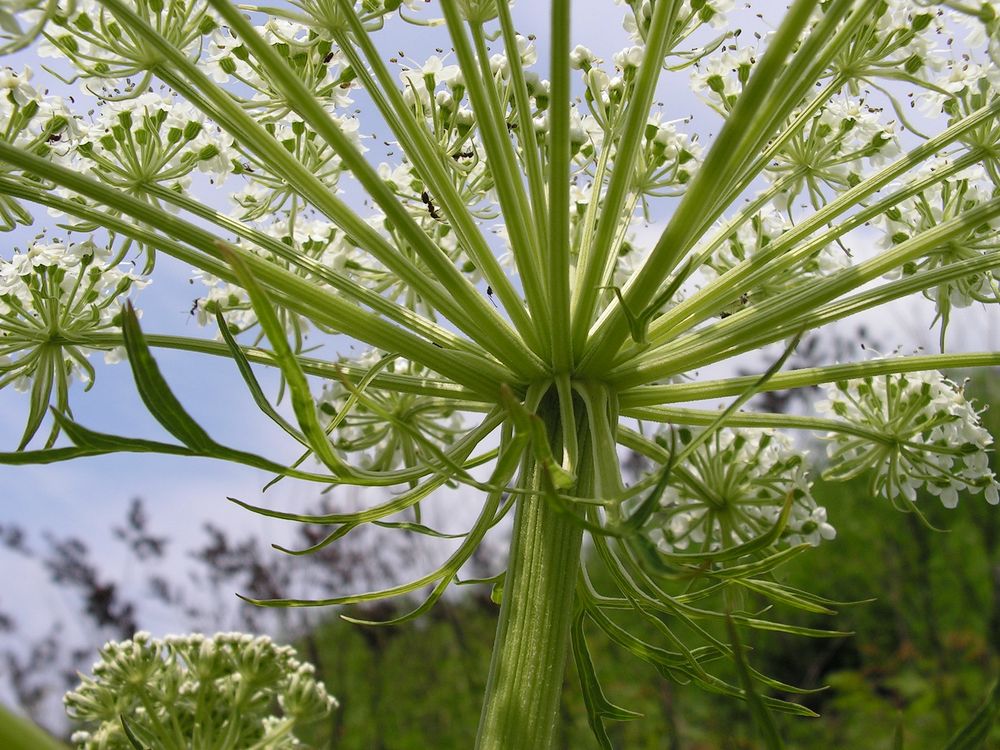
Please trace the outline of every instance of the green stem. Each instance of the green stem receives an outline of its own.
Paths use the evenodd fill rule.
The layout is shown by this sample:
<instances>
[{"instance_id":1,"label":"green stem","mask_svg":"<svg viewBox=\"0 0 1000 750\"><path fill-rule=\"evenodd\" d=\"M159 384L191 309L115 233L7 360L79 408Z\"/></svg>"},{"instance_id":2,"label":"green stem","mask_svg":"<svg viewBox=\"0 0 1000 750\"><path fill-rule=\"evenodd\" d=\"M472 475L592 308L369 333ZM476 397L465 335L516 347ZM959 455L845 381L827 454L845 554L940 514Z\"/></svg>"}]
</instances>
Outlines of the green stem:
<instances>
[{"instance_id":1,"label":"green stem","mask_svg":"<svg viewBox=\"0 0 1000 750\"><path fill-rule=\"evenodd\" d=\"M780 413L736 412L725 419L725 428L777 428L803 430L817 432L837 432L878 442L884 438L878 432L862 428L843 420ZM707 409L697 409L662 407L636 407L625 411L628 416L639 419L671 424L711 427L718 421L719 412Z\"/></svg>"},{"instance_id":2,"label":"green stem","mask_svg":"<svg viewBox=\"0 0 1000 750\"><path fill-rule=\"evenodd\" d=\"M548 214L546 184L538 140L535 132L532 112L523 69L520 64L511 64L510 69L513 94L517 110L518 124L517 136L521 145L522 158L527 172L532 210L537 226L542 227L548 226ZM506 53L509 60L518 60L518 49L515 30L509 5L505 3L498 3L497 7Z\"/></svg>"},{"instance_id":3,"label":"green stem","mask_svg":"<svg viewBox=\"0 0 1000 750\"><path fill-rule=\"evenodd\" d=\"M375 387L396 392L451 399L464 411L484 411L492 401L486 397L448 381L427 377L418 377L380 372L370 383ZM231 358L230 348L223 342L200 338L155 334L143 335L150 346ZM345 362L331 362L320 359L298 356L298 363L307 374L330 380L339 380L343 375L357 381L365 377L369 368ZM67 344L99 349L104 349L123 345L124 339L120 333L96 333L80 337L74 336L65 338ZM274 353L267 349L253 346L240 346L248 360L254 363L274 367L278 366Z\"/></svg>"},{"instance_id":4,"label":"green stem","mask_svg":"<svg viewBox=\"0 0 1000 750\"><path fill-rule=\"evenodd\" d=\"M664 57L668 52L668 37L679 9L679 2L671 1L656 4L651 21L649 43L637 74L637 82L619 133L608 131L603 146L605 154L611 151L613 143L616 150L614 167L607 191L600 206L601 212L593 242L582 246L580 250L580 262L574 286L573 334L573 349L578 356L583 352L600 294L600 286L617 259L617 253L608 251L612 239L621 221L628 225L630 214L623 215L627 194L635 178L635 162L643 142L643 136ZM595 179L593 205L599 202L597 197L604 184Z\"/></svg>"},{"instance_id":5,"label":"green stem","mask_svg":"<svg viewBox=\"0 0 1000 750\"><path fill-rule=\"evenodd\" d=\"M743 341L728 348L726 352L716 351L717 361L768 345L804 330L813 330L862 312L952 281L992 271L1000 267L1000 254L993 253L942 266L936 269L922 271L843 299L825 304L808 311L790 313L786 320L776 323L768 333L760 332L748 335ZM684 366L694 369L705 364L707 359L700 357L686 362Z\"/></svg>"},{"instance_id":6,"label":"green stem","mask_svg":"<svg viewBox=\"0 0 1000 750\"><path fill-rule=\"evenodd\" d=\"M507 224L512 249L518 266L528 305L543 347L551 346L551 341L545 340L543 332L550 328L551 312L545 283L543 249L547 236L535 218L523 185L521 174L510 139L503 134L501 123L506 122L506 105L501 99L490 67L485 32L481 24L470 24L473 45L480 70L479 78L465 80L469 86L469 96L476 112L490 112L489 122L477 121L492 169L498 201L505 216L520 216L523 220ZM474 97L477 90L485 100L476 108ZM460 47L456 39L456 51L461 61ZM509 60L510 65L520 64L520 59ZM490 142L496 143L491 154ZM490 140L485 139L488 130L491 134Z\"/></svg>"},{"instance_id":7,"label":"green stem","mask_svg":"<svg viewBox=\"0 0 1000 750\"><path fill-rule=\"evenodd\" d=\"M506 119L505 109L498 96L495 81L489 66L489 57L482 28L474 24L470 25L472 41L467 34L458 3L454 0L443 0L441 7L473 109L477 114L477 125L494 179L498 203L504 216L517 216L521 220L507 223L512 251L522 281L532 321L537 332L548 330L546 291L542 282L540 250L538 243L537 227L505 125ZM550 343L544 336L538 336L540 345L547 348ZM509 61L511 65L520 64L517 59Z\"/></svg>"},{"instance_id":8,"label":"green stem","mask_svg":"<svg viewBox=\"0 0 1000 750\"><path fill-rule=\"evenodd\" d=\"M575 520L559 512L544 497L524 497L518 501L514 530L498 628L476 746L478 750L507 750L514 748L545 750L553 746L573 612L573 597L580 560L582 528Z\"/></svg>"},{"instance_id":9,"label":"green stem","mask_svg":"<svg viewBox=\"0 0 1000 750\"><path fill-rule=\"evenodd\" d=\"M777 373L761 388L761 392L808 387L843 380L906 372L979 367L1000 367L1000 352L970 353L895 357L822 367L806 368L785 373ZM698 382L636 387L620 394L620 404L625 416L637 416L635 408L732 396L743 392L758 379L758 374L740 377Z\"/></svg>"},{"instance_id":10,"label":"green stem","mask_svg":"<svg viewBox=\"0 0 1000 750\"><path fill-rule=\"evenodd\" d=\"M572 620L583 533L582 520L558 508L545 494L548 490L546 470L533 459L530 449L524 456L519 487L535 491L518 499L498 626L476 746L477 750L506 750L513 748L545 750L554 746ZM563 455L560 399L567 395L553 389L539 406L538 412L544 424L553 456ZM587 445L581 445L576 466L578 495L590 492L593 481L593 462L589 447L589 434L584 420L576 419L572 428Z\"/></svg>"},{"instance_id":11,"label":"green stem","mask_svg":"<svg viewBox=\"0 0 1000 750\"><path fill-rule=\"evenodd\" d=\"M640 269L634 273L623 291L625 303L633 310L643 310L652 300L661 284L689 245L695 228L700 225L706 208L714 205L713 195L718 190L719 176L729 174L743 163L745 136L759 110L766 105L769 95L773 93L775 80L786 60L791 54L817 3L813 0L797 0L791 6L764 55L758 63L726 123L723 127L663 233ZM595 365L612 357L629 334L623 305L612 302L603 315L596 330L590 337L579 367L580 374L588 374Z\"/></svg>"},{"instance_id":12,"label":"green stem","mask_svg":"<svg viewBox=\"0 0 1000 750\"><path fill-rule=\"evenodd\" d=\"M380 53L352 7L346 0L340 0L354 37L335 31L335 38L389 126L444 210L463 246L480 268L508 312L516 328L527 341L533 341L534 331L519 294L512 285L475 223L448 171L442 166L440 148L431 138L424 123L418 121L407 105ZM359 56L358 50L363 53L371 69L371 73Z\"/></svg>"},{"instance_id":13,"label":"green stem","mask_svg":"<svg viewBox=\"0 0 1000 750\"><path fill-rule=\"evenodd\" d=\"M573 356L570 329L569 246L570 242L570 101L571 97L569 56L570 50L571 0L556 0L552 3L551 104L550 102L548 229L546 253L543 268L548 287L552 360L556 372L566 372L571 368Z\"/></svg>"},{"instance_id":14,"label":"green stem","mask_svg":"<svg viewBox=\"0 0 1000 750\"><path fill-rule=\"evenodd\" d=\"M237 283L231 269L218 259L217 239L213 235L162 210L78 173L0 142L0 159L94 199L98 204L111 206L147 225L156 226L163 234L147 231L140 225L49 192L38 191L29 182L0 179L0 188L6 194L20 196L41 204L55 207L161 249L178 259L205 270L231 283ZM470 368L466 352L451 352L437 347L309 282L253 254L234 248L281 302L284 306L337 331L351 330L355 337L387 351L397 351L443 374L450 375L450 361L461 360L460 367L470 375L495 367L492 363L479 357ZM504 368L504 374L493 383L474 389L491 397L497 392L496 382L516 382ZM453 379L461 384L466 382L466 377L457 373ZM193 247L186 247L176 240L188 243Z\"/></svg>"},{"instance_id":15,"label":"green stem","mask_svg":"<svg viewBox=\"0 0 1000 750\"><path fill-rule=\"evenodd\" d=\"M432 276L444 284L434 304L474 341L481 336L490 346L496 345L495 355L530 374L538 374L542 368L542 362L536 359L510 327L457 268L450 259L424 232L386 184L316 98L289 67L237 9L224 0L211 0L212 5L240 37L286 96L296 103L296 110L339 155L345 166L364 188L426 264Z\"/></svg>"},{"instance_id":16,"label":"green stem","mask_svg":"<svg viewBox=\"0 0 1000 750\"><path fill-rule=\"evenodd\" d=\"M729 300L764 280L788 270L844 235L880 215L899 203L981 161L982 154L970 152L957 158L950 164L891 193L834 224L833 219L850 205L850 200L858 204L867 196L852 195L853 189L802 222L751 258L730 269L706 289L697 293L670 310L650 325L649 339L654 345L672 340L680 330L688 330L706 317L711 317ZM886 184L883 173L862 184L867 195L872 195L879 186ZM638 350L632 346L620 359L626 359ZM898 173L898 162L886 172ZM828 229L821 230L825 222Z\"/></svg>"},{"instance_id":17,"label":"green stem","mask_svg":"<svg viewBox=\"0 0 1000 750\"><path fill-rule=\"evenodd\" d=\"M960 237L971 228L1000 214L1000 197L984 203L948 221L942 223L859 265L833 274L813 284L803 284L767 300L754 308L745 316L738 315L679 338L668 345L646 353L633 364L613 369L610 374L616 386L622 390L700 366L708 359L698 349L717 357L730 348L739 350L727 352L728 356L778 340L803 327L815 328L850 314L929 287L944 281L988 270L998 263L992 254L951 264L932 271L924 271L833 304L837 298L926 253L955 237Z\"/></svg>"},{"instance_id":18,"label":"green stem","mask_svg":"<svg viewBox=\"0 0 1000 750\"><path fill-rule=\"evenodd\" d=\"M804 126L805 121L797 113L783 133L776 135L782 123L787 121L796 109L810 109L801 105L814 84L820 81L834 58L856 35L861 25L871 16L876 4L870 3L858 3L853 0L834 0L825 9L821 18L811 30L788 63L774 87L774 92L755 113L741 142L742 164L731 172L732 176L723 189L719 188L719 198L698 229L699 235L719 213L737 197L770 162L773 148L778 149L798 130Z\"/></svg>"},{"instance_id":19,"label":"green stem","mask_svg":"<svg viewBox=\"0 0 1000 750\"><path fill-rule=\"evenodd\" d=\"M257 245L289 263L292 267L307 272L339 292L369 307L392 321L448 348L459 348L476 353L474 344L452 333L420 315L337 272L316 259L285 244L279 240L238 220L220 213L203 203L188 196L158 185L149 187L149 193L161 201L177 206L230 232Z\"/></svg>"}]
</instances>

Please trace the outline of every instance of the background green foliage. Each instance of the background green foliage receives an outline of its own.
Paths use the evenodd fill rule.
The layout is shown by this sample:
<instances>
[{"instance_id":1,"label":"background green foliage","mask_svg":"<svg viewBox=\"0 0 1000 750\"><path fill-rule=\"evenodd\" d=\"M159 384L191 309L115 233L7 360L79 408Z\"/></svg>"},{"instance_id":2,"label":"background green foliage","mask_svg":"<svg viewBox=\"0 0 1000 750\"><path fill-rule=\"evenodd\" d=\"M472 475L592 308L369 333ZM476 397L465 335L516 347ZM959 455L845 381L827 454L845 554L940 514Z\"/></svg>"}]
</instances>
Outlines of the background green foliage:
<instances>
[{"instance_id":1,"label":"background green foliage","mask_svg":"<svg viewBox=\"0 0 1000 750\"><path fill-rule=\"evenodd\" d=\"M1000 521L995 508L969 498L950 512L933 496L918 500L929 521L946 532L931 531L913 514L903 515L869 496L864 478L848 484L817 482L815 498L829 509L838 531L838 540L796 558L781 571L785 581L838 601L875 599L843 608L836 617L808 616L792 611L777 612L784 621L812 627L856 632L851 638L807 639L772 633L753 633L751 664L762 672L806 688L830 687L825 691L798 698L822 716L820 720L779 717L783 737L790 748L889 750L899 721L904 727L905 750L939 750L981 703L1000 668ZM341 705L327 726L318 727L315 742L346 750L465 749L472 744L491 651L497 608L484 596L443 603L430 616L408 626L382 629L362 628L335 621L322 626L309 640L313 656ZM645 718L609 727L616 746L630 750L728 750L761 748L745 704L665 681L650 667L588 632L593 658L611 701L644 714ZM596 748L571 662L563 697L560 748ZM1000 379L981 372L976 380L994 389L978 402L1000 404ZM994 435L1000 434L1000 405L984 415L984 423ZM629 628L655 642L647 624L634 622ZM1000 747L1000 728L994 729L987 747Z\"/></svg>"}]
</instances>

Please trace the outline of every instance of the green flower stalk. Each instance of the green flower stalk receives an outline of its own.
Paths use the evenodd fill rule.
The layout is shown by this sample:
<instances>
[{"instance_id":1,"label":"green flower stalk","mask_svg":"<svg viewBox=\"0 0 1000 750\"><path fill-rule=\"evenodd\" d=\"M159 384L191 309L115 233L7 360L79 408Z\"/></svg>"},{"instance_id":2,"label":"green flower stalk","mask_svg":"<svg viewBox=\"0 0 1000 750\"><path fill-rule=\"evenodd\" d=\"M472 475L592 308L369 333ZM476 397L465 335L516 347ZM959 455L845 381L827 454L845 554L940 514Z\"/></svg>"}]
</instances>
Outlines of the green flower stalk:
<instances>
[{"instance_id":1,"label":"green flower stalk","mask_svg":"<svg viewBox=\"0 0 1000 750\"><path fill-rule=\"evenodd\" d=\"M781 563L835 536L836 509L815 504L798 430L827 441L827 477L871 476L871 494L918 514L918 488L952 506L968 492L999 500L977 411L939 369L1000 366L1000 353L945 354L947 324L954 308L1000 300L997 4L897 0L794 0L768 34L743 33L743 16L731 0L619 0L629 43L607 61L570 38L578 2L551 0L550 57L543 61L506 0L296 0L273 8L221 0L26 0L0 8L0 30L7 51L34 45L85 92L80 101L41 96L28 70L0 72L0 228L30 227L39 208L57 216L69 238L12 251L0 260L0 385L16 384L32 393L22 444L0 461L20 465L125 451L213 457L322 486L386 487L389 497L362 510L314 517L237 500L268 517L327 525L330 533L307 552L334 543L362 523L455 539L422 523L421 507L456 485L479 515L443 564L405 584L315 600L259 601L263 606L344 606L422 593L423 602L391 622L409 620L435 605L492 528L514 516L507 570L493 578L501 618L477 741L483 749L551 748L566 660L572 652L596 738L610 748L606 722L635 718L604 695L587 644L598 636L653 664L666 677L746 700L762 726L773 726L767 711L810 712L767 691L795 692L747 665L735 627L830 636L760 616L769 604L826 612L832 604L784 586L773 572ZM232 358L254 402L299 451L292 465L213 439L175 397L155 362L159 348ZM937 305L941 354L882 357L782 373L803 334L900 299L922 295ZM73 420L67 383L74 372L93 382L88 353L123 351L146 407L174 439L165 442L96 430ZM183 303L216 338L143 332L129 294L153 277L163 254L194 268L199 298ZM816 414L792 416L753 409L759 392L820 385L828 391ZM407 22L430 36L421 58L382 55L384 26ZM697 132L670 92L693 90L718 121ZM280 412L255 376L255 366L279 370L293 416ZM334 348L350 336L361 356L306 351L306 333ZM661 638L647 643L624 627L623 611L650 622ZM757 373L706 381L697 373L723 361ZM629 486L621 449L645 458L646 471ZM389 138L373 140L357 114L380 117ZM199 191L224 186L230 200L224 209L205 202ZM162 695L125 718L160 717ZM720 678L722 660L734 662L739 683ZM150 677L180 657L149 659ZM45 445L32 440L47 418L52 422Z\"/></svg>"}]
</instances>

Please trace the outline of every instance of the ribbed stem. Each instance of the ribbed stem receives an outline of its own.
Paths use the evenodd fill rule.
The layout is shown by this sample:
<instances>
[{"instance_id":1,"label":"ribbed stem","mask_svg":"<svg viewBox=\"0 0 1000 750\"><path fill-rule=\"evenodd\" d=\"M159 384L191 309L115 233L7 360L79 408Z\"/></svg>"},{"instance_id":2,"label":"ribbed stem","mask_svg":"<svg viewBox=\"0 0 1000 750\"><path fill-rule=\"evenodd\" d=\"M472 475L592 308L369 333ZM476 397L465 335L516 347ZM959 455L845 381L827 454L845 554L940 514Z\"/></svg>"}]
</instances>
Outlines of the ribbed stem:
<instances>
[{"instance_id":1,"label":"ribbed stem","mask_svg":"<svg viewBox=\"0 0 1000 750\"><path fill-rule=\"evenodd\" d=\"M518 501L508 568L504 586L500 618L476 745L478 750L546 750L553 746L570 636L574 590L580 563L582 527L571 518L555 509L544 497L526 497Z\"/></svg>"}]
</instances>

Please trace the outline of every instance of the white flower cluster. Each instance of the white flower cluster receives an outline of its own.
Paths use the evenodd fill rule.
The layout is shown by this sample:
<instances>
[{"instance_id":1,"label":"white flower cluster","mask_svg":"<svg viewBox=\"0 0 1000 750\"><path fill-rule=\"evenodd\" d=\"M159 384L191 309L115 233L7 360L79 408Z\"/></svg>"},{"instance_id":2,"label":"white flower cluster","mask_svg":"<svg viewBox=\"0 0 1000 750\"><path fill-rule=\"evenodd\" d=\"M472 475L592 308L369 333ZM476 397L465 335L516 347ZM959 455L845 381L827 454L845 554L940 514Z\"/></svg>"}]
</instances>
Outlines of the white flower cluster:
<instances>
[{"instance_id":1,"label":"white flower cluster","mask_svg":"<svg viewBox=\"0 0 1000 750\"><path fill-rule=\"evenodd\" d=\"M891 81L902 79L923 86L933 87L938 81L939 71L945 61L940 49L946 44L950 44L950 32L942 13L930 4L911 0L884 0L864 6L870 15L854 32L834 60L833 67L837 75L849 83L852 95L858 96L863 88L879 79Z\"/></svg>"},{"instance_id":2,"label":"white flower cluster","mask_svg":"<svg viewBox=\"0 0 1000 750\"><path fill-rule=\"evenodd\" d=\"M654 514L646 528L649 536L662 552L695 551L712 551L745 543L766 533L776 525L789 494L793 502L791 514L777 544L791 546L804 543L815 545L835 537L835 529L827 522L826 509L815 504L804 464L804 458L786 435L769 429L721 429L699 446L682 465L674 467L669 486L660 502L660 509ZM682 444L688 436L682 431Z\"/></svg>"},{"instance_id":3,"label":"white flower cluster","mask_svg":"<svg viewBox=\"0 0 1000 750\"><path fill-rule=\"evenodd\" d=\"M9 67L0 68L0 122L4 139L14 143L13 134L35 137L45 135L47 139L63 128L74 126L73 118L62 98L38 91L30 82L33 76L33 71L30 66L24 66L19 72ZM57 120L59 127L53 127L52 120ZM25 145L23 140L17 145Z\"/></svg>"},{"instance_id":4,"label":"white flower cluster","mask_svg":"<svg viewBox=\"0 0 1000 750\"><path fill-rule=\"evenodd\" d=\"M683 0L673 27L670 31L677 44L685 40L706 23L715 29L720 29L725 25L727 13L731 11L735 4L734 0ZM644 43L650 29L653 3L649 0L615 0L616 4L630 6L622 25L638 45Z\"/></svg>"},{"instance_id":5,"label":"white flower cluster","mask_svg":"<svg viewBox=\"0 0 1000 750\"><path fill-rule=\"evenodd\" d=\"M989 467L988 453L993 437L981 426L978 413L959 387L936 371L866 378L830 384L825 387L826 399L818 404L817 410L845 423L845 430L828 433L830 466L823 476L841 481L872 471L871 493L893 500L915 501L920 487L937 496L947 508L956 507L961 492L981 491L990 504L998 504L1000 485Z\"/></svg>"},{"instance_id":6,"label":"white flower cluster","mask_svg":"<svg viewBox=\"0 0 1000 750\"><path fill-rule=\"evenodd\" d=\"M980 108L993 99L995 90L1000 87L1000 65L987 63L982 65L973 60L961 59L954 59L945 62L935 79L933 88L920 92L915 98L922 114L931 117L937 117L944 113L954 120Z\"/></svg>"},{"instance_id":7,"label":"white flower cluster","mask_svg":"<svg viewBox=\"0 0 1000 750\"><path fill-rule=\"evenodd\" d=\"M340 3L326 0L294 0L286 6L277 7L271 6L266 10L284 20L307 23L314 37L328 41L335 32L345 31L349 30L349 22ZM353 0L350 4L363 25L369 30L376 30L382 27L389 15L398 13L400 17L419 25L436 25L437 20L411 19L404 14L403 10L415 11L425 7L426 0ZM466 4L481 5L484 0L460 0L460 5ZM492 0L485 0L488 6L492 4Z\"/></svg>"},{"instance_id":8,"label":"white flower cluster","mask_svg":"<svg viewBox=\"0 0 1000 750\"><path fill-rule=\"evenodd\" d=\"M272 17L262 26L257 27L257 31L284 59L293 69L301 81L313 91L322 92L321 99L329 111L347 108L352 102L350 92L352 88L351 77L342 54L329 40L318 35L316 30L302 24L277 17ZM205 66L215 82L222 84L237 83L252 90L253 94L246 102L249 107L272 120L295 119L292 106L261 70L241 40L234 36L228 26L213 30L204 60Z\"/></svg>"},{"instance_id":9,"label":"white flower cluster","mask_svg":"<svg viewBox=\"0 0 1000 750\"><path fill-rule=\"evenodd\" d=\"M111 92L118 94L134 90L143 91L149 80L144 75L159 62L145 41L131 34L123 33L118 19L97 0L75 0L60 4L60 12L50 14L51 20L37 48L40 57L68 59L86 78L102 79ZM167 3L136 3L132 10L161 33L168 42L189 57L196 56L201 47L203 36L211 32L217 25L204 0L177 0ZM48 10L37 6L23 14L29 23ZM132 77L143 76L138 83Z\"/></svg>"},{"instance_id":10,"label":"white flower cluster","mask_svg":"<svg viewBox=\"0 0 1000 750\"><path fill-rule=\"evenodd\" d=\"M230 199L238 208L236 215L243 221L269 221L293 208L299 210L301 198L282 176L275 174L255 156L244 154L233 165L233 171L244 179L244 186L230 194ZM263 128L332 192L337 192L342 168L341 158L331 147L293 115L279 121L264 121ZM365 152L359 133L359 122L356 118L333 115L332 118L342 132L360 152Z\"/></svg>"},{"instance_id":11,"label":"white flower cluster","mask_svg":"<svg viewBox=\"0 0 1000 750\"><path fill-rule=\"evenodd\" d=\"M226 136L200 112L187 102L162 94L147 92L133 98L102 103L93 122L80 128L80 132L70 143L77 158L69 162L77 169L88 172L109 184L139 196L148 196L152 202L159 203L151 189L155 186L181 192L189 187L191 173L196 170L210 174L217 183L222 183L240 154L232 147L232 139Z\"/></svg>"},{"instance_id":12,"label":"white flower cluster","mask_svg":"<svg viewBox=\"0 0 1000 750\"><path fill-rule=\"evenodd\" d=\"M870 107L857 97L839 97L831 100L802 128L789 139L775 156L767 172L768 178L782 190L774 199L776 205L788 209L795 198L805 192L814 208L819 208L829 201L824 186L834 196L861 182L864 176L901 153L895 122L883 122L880 109Z\"/></svg>"},{"instance_id":13,"label":"white flower cluster","mask_svg":"<svg viewBox=\"0 0 1000 750\"><path fill-rule=\"evenodd\" d=\"M149 50L107 30L114 27L102 6L90 0L76 4L71 15L59 20L65 30L53 29L40 49L41 55L68 59L82 79L85 95L99 94L97 116L91 124L80 123L74 138L62 141L54 152L71 168L88 173L116 187L172 210L175 206L164 189L181 195L188 189L193 171L204 173L217 185L233 173L242 175L247 184L233 195L241 221L256 220L284 209L294 193L285 179L272 173L260 159L236 147L231 137L194 106L168 93L155 92L135 83L135 78L149 72ZM198 58L217 83L233 85L239 92L235 99L310 172L334 192L341 172L341 158L297 116L280 87L274 84L227 27L218 27L203 0L141 7L140 11L178 48ZM310 27L275 16L257 29L294 70L297 76L319 94L324 105L359 151L363 151L356 118L333 114L351 104L351 75L329 39L319 38ZM95 26L95 19L108 20L109 26Z\"/></svg>"},{"instance_id":14,"label":"white flower cluster","mask_svg":"<svg viewBox=\"0 0 1000 750\"><path fill-rule=\"evenodd\" d=\"M937 89L941 71L946 63L935 42L934 36L947 40L948 27L940 14L920 3L909 0L887 0L870 4L871 16L857 28L833 60L831 73L849 87L852 97L857 99L866 85L878 79L896 80L903 79L927 88ZM720 52L697 60L691 78L692 90L702 96L711 106L724 115L730 112L748 80L760 50L767 47L769 33L752 46L724 45ZM891 99L892 94L876 84ZM902 110L896 103L897 114Z\"/></svg>"},{"instance_id":15,"label":"white flower cluster","mask_svg":"<svg viewBox=\"0 0 1000 750\"><path fill-rule=\"evenodd\" d=\"M0 369L0 387L11 383L20 390L27 390L36 378L63 383L67 375L75 375L89 385L93 382L94 370L87 361L88 349L80 344L94 334L116 331L118 314L124 297L130 290L143 288L150 281L133 272L130 265L120 263L122 257L112 257L112 248L99 246L90 240L76 243L38 240L24 252L14 253L9 260L0 257ZM119 362L122 349L106 350L105 362Z\"/></svg>"},{"instance_id":16,"label":"white flower cluster","mask_svg":"<svg viewBox=\"0 0 1000 750\"><path fill-rule=\"evenodd\" d=\"M637 67L641 63L644 47L625 48L614 55L615 70L609 73L602 66L603 62L589 48L578 46L571 52L571 65L583 75L585 112L575 108L571 111L571 144L576 172L570 188L572 246L577 248L579 236L593 228L587 223L597 221L598 194L605 189L608 175L601 173L599 166L604 160L613 165L617 149L615 135L621 128L635 92ZM679 130L678 125L686 120L665 121L659 111L649 116L644 130L632 184L633 202L628 207L628 224L633 223L636 204L641 203L643 219L651 220L651 202L660 198L679 196L700 166L703 150L696 137ZM614 281L621 284L644 258L627 240L621 240ZM631 236L626 225L622 238Z\"/></svg>"},{"instance_id":17,"label":"white flower cluster","mask_svg":"<svg viewBox=\"0 0 1000 750\"><path fill-rule=\"evenodd\" d=\"M215 314L221 313L232 333L238 334L257 326L257 316L244 289L208 273L194 269L190 280L204 285L205 291L203 295L193 300L190 311L200 326L215 325ZM342 235L335 232L333 225L326 222L301 220L293 223L276 220L262 226L262 233L271 239L314 259L325 267L342 270L349 250L344 244ZM301 346L303 336L311 328L308 319L281 308L279 315L287 334ZM256 246L248 243L245 248L250 252L260 252Z\"/></svg>"},{"instance_id":18,"label":"white flower cluster","mask_svg":"<svg viewBox=\"0 0 1000 750\"><path fill-rule=\"evenodd\" d=\"M370 385L363 391L362 396L346 413L342 414L353 392L341 381L333 381L325 385L318 401L319 411L334 420L341 416L332 433L332 443L337 450L351 454L352 464L374 471L388 471L402 467L413 467L422 461L433 462L434 456L428 452L429 446L445 450L455 443L464 429L461 414L446 400L380 389ZM429 372L404 359L396 359L385 366L381 373L425 377ZM365 368L373 368L383 356L379 351L370 350L351 360L354 365Z\"/></svg>"},{"instance_id":19,"label":"white flower cluster","mask_svg":"<svg viewBox=\"0 0 1000 750\"><path fill-rule=\"evenodd\" d=\"M7 143L41 156L49 156L60 141L77 132L77 119L73 117L60 97L42 94L30 83L33 73L30 67L26 66L19 71L8 67L0 68L0 137ZM0 231L9 231L17 224L31 225L32 215L14 198L0 190ZM13 170L4 163L0 168L0 176L5 176Z\"/></svg>"},{"instance_id":20,"label":"white flower cluster","mask_svg":"<svg viewBox=\"0 0 1000 750\"><path fill-rule=\"evenodd\" d=\"M392 58L401 66L400 78L403 85L402 98L417 119L425 123L432 138L444 152L451 157L453 168L468 206L485 197L492 184L482 185L473 193L468 192L484 171L485 163L480 161L481 153L471 138L476 119L467 100L467 88L458 66L434 54L421 64ZM492 73L501 80L510 73L505 58L495 54L490 61ZM405 162L399 166L410 170Z\"/></svg>"},{"instance_id":21,"label":"white flower cluster","mask_svg":"<svg viewBox=\"0 0 1000 750\"><path fill-rule=\"evenodd\" d=\"M881 217L884 232L881 242L883 247L890 248L962 214L992 199L996 189L983 167L978 165L965 170L945 181L938 182L920 194L899 203ZM964 236L953 238L893 272L891 277L906 276L1000 251L1000 220L994 219L970 228ZM946 324L951 307L966 307L975 302L1000 303L1000 276L996 270L988 271L949 281L928 289L923 293L935 302L939 314ZM924 177L948 164L943 160L938 160L911 175L914 180Z\"/></svg>"},{"instance_id":22,"label":"white flower cluster","mask_svg":"<svg viewBox=\"0 0 1000 750\"><path fill-rule=\"evenodd\" d=\"M519 34L515 38L519 66L523 68L529 68L537 62L537 50L533 41ZM496 53L490 57L490 68L494 75L498 75L504 80L510 80L510 63L506 54ZM459 75L460 71L456 68L455 75Z\"/></svg>"},{"instance_id":23,"label":"white flower cluster","mask_svg":"<svg viewBox=\"0 0 1000 750\"><path fill-rule=\"evenodd\" d=\"M744 262L751 260L794 226L787 214L772 207L767 207L739 224L725 242L718 244L700 270L707 280L711 281ZM831 244L792 267L769 275L753 288L746 289L739 301L733 301L738 308L761 302L768 298L802 285L846 267L850 264L850 257L841 247Z\"/></svg>"},{"instance_id":24,"label":"white flower cluster","mask_svg":"<svg viewBox=\"0 0 1000 750\"><path fill-rule=\"evenodd\" d=\"M728 47L719 54L711 56L697 62L690 77L691 90L700 96L711 106L721 113L726 114L731 110L749 77L753 66L756 62L757 53L753 48L747 47L734 48Z\"/></svg>"},{"instance_id":25,"label":"white flower cluster","mask_svg":"<svg viewBox=\"0 0 1000 750\"><path fill-rule=\"evenodd\" d=\"M93 677L82 677L81 685L63 698L70 717L89 728L75 733L72 740L82 750L134 750L122 726L121 716L143 747L231 747L282 750L305 747L293 732L298 726L322 718L338 705L316 678L313 666L299 662L292 647L275 645L268 637L237 633L219 633L211 637L198 634L157 639L141 631L130 640L107 643L100 651L101 660L93 666ZM280 707L280 715L275 715L274 706Z\"/></svg>"}]
</instances>

